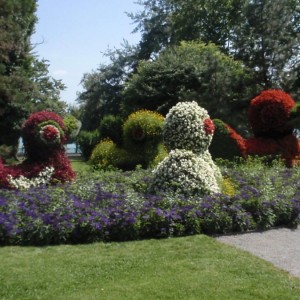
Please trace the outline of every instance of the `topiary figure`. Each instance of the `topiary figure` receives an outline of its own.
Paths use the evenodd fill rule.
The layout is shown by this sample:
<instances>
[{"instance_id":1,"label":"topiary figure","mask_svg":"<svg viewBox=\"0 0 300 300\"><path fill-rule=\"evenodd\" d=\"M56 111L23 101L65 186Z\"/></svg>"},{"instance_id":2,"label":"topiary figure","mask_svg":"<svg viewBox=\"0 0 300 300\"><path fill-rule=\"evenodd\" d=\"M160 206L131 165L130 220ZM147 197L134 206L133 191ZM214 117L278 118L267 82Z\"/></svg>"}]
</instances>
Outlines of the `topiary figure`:
<instances>
[{"instance_id":1,"label":"topiary figure","mask_svg":"<svg viewBox=\"0 0 300 300\"><path fill-rule=\"evenodd\" d=\"M158 146L162 140L162 132L164 117L159 113L147 110L139 110L139 111L132 113L127 119L123 125L123 145L125 150L132 155L136 157L140 164L144 167L148 167L152 160L157 156L158 152Z\"/></svg>"},{"instance_id":2,"label":"topiary figure","mask_svg":"<svg viewBox=\"0 0 300 300\"><path fill-rule=\"evenodd\" d=\"M251 100L250 105L248 112L249 122L252 128L255 137L280 138L288 134L292 134L292 129L287 124L292 109L295 105L295 102L290 95L280 90L266 90L261 92L258 96Z\"/></svg>"},{"instance_id":3,"label":"topiary figure","mask_svg":"<svg viewBox=\"0 0 300 300\"><path fill-rule=\"evenodd\" d=\"M211 142L215 127L206 110L194 102L180 102L175 106L171 108L166 117L163 130L163 136L165 144L170 151L169 155L159 164L154 171L154 178L151 187L152 190L156 192L162 191L179 193L187 196L196 195L201 195L215 193L220 191L218 182L221 178L221 174L219 169L214 163L208 151L208 148Z\"/></svg>"},{"instance_id":4,"label":"topiary figure","mask_svg":"<svg viewBox=\"0 0 300 300\"><path fill-rule=\"evenodd\" d=\"M244 138L238 134L235 130L221 120L219 119L214 119L213 121L215 125L215 130L213 138L209 148L209 150L213 158L213 159L220 158L230 160L234 159L236 157L246 157L246 147Z\"/></svg>"},{"instance_id":5,"label":"topiary figure","mask_svg":"<svg viewBox=\"0 0 300 300\"><path fill-rule=\"evenodd\" d=\"M75 174L72 169L68 158L65 152L64 144L67 138L66 135L66 130L62 119L56 114L52 112L43 111L34 113L24 122L22 129L22 136L25 150L26 160L17 166L7 166L1 165L0 180L1 187L10 187L8 176L15 178L22 176L26 178L32 178L36 177L47 168L53 168L53 173L50 180L51 183L64 182L72 180L75 178Z\"/></svg>"},{"instance_id":6,"label":"topiary figure","mask_svg":"<svg viewBox=\"0 0 300 300\"><path fill-rule=\"evenodd\" d=\"M245 141L247 155L269 156L270 159L280 156L285 162L288 167L296 165L300 158L300 143L296 136L293 135L293 127L290 118L291 115L295 106L295 101L286 93L280 90L267 90L261 92L258 96L251 100L250 106L248 111L250 126L251 124L254 135Z\"/></svg>"}]
</instances>

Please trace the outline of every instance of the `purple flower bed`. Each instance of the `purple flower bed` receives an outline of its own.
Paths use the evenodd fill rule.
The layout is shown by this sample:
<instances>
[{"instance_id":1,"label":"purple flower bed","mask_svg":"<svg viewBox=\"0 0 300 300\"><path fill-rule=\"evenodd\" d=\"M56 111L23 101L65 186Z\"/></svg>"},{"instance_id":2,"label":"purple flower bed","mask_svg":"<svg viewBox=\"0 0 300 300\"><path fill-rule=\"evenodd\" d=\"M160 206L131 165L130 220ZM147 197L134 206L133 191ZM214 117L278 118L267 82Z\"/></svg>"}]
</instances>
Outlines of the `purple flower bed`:
<instances>
[{"instance_id":1,"label":"purple flower bed","mask_svg":"<svg viewBox=\"0 0 300 300\"><path fill-rule=\"evenodd\" d=\"M276 226L295 226L299 223L300 203L300 188L298 176L293 169L282 169L273 176L271 172L262 176L259 172L246 175L242 169L229 169L222 172L234 182L236 192L234 196L218 194L201 198L191 198L187 199L178 195L152 195L147 193L148 182L151 175L149 171L111 173L105 177L80 179L75 183L61 186L33 188L26 191L0 189L0 245L43 245L67 243L87 243L99 241L119 241L189 235L198 233L213 234L237 232L260 229L265 229Z\"/></svg>"}]
</instances>

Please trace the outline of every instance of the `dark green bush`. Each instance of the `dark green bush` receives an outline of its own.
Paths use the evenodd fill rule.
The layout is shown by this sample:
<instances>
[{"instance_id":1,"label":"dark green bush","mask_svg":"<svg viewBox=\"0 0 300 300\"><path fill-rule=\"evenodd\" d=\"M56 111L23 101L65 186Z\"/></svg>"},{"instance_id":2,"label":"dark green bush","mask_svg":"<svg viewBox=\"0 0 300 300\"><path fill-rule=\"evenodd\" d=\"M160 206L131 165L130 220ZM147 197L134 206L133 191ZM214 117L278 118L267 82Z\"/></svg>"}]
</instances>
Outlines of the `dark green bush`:
<instances>
[{"instance_id":1,"label":"dark green bush","mask_svg":"<svg viewBox=\"0 0 300 300\"><path fill-rule=\"evenodd\" d=\"M220 158L229 160L233 160L236 157L245 157L246 153L245 142L243 138L237 133L228 125L219 119L214 119L213 121L215 125L215 130L214 134L209 150L213 158L213 159Z\"/></svg>"},{"instance_id":2,"label":"dark green bush","mask_svg":"<svg viewBox=\"0 0 300 300\"><path fill-rule=\"evenodd\" d=\"M112 114L104 116L100 123L99 129L99 133L101 137L101 139L110 139L119 146L123 145L122 144L122 130L123 120L120 116L110 115Z\"/></svg>"},{"instance_id":3,"label":"dark green bush","mask_svg":"<svg viewBox=\"0 0 300 300\"><path fill-rule=\"evenodd\" d=\"M99 141L99 139L100 139L98 130L93 130L95 131L81 131L77 139L82 155L85 160L87 160L89 159L92 152L92 151Z\"/></svg>"}]
</instances>

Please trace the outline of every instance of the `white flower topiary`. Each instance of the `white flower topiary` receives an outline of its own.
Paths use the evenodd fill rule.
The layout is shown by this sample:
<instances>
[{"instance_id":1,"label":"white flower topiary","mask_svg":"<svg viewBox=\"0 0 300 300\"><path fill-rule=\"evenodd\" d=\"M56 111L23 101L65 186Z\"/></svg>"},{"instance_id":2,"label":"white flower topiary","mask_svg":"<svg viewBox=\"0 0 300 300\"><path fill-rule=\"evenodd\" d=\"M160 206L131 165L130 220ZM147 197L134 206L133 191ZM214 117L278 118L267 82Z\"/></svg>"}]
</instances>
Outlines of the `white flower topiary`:
<instances>
[{"instance_id":1,"label":"white flower topiary","mask_svg":"<svg viewBox=\"0 0 300 300\"><path fill-rule=\"evenodd\" d=\"M192 152L192 151L176 149L171 151L168 156L160 163L154 171L154 179L152 185L153 192L169 192L183 194L186 196L199 195L198 196L221 192L215 175L215 171L210 164L198 155Z\"/></svg>"},{"instance_id":2,"label":"white flower topiary","mask_svg":"<svg viewBox=\"0 0 300 300\"><path fill-rule=\"evenodd\" d=\"M215 127L206 110L198 105L195 101L190 102L180 102L169 110L165 120L163 131L163 135L165 144L169 150L178 149L183 149L193 151L194 153L201 154L208 149L212 139Z\"/></svg>"}]
</instances>

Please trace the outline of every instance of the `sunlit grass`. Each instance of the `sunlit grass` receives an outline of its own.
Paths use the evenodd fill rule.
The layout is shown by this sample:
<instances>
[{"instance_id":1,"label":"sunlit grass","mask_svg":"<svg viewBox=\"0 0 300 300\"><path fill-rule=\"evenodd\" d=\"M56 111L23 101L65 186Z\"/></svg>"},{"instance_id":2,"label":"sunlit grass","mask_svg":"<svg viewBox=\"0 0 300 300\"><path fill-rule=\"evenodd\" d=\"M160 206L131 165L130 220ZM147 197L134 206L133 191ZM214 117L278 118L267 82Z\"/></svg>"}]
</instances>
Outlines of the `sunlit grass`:
<instances>
[{"instance_id":1,"label":"sunlit grass","mask_svg":"<svg viewBox=\"0 0 300 300\"><path fill-rule=\"evenodd\" d=\"M101 243L77 246L31 247L6 247L0 248L0 299L6 299L131 299L264 299L300 299L300 281L277 269L270 264L247 253L223 244L203 235L190 237L107 244Z\"/></svg>"}]
</instances>

